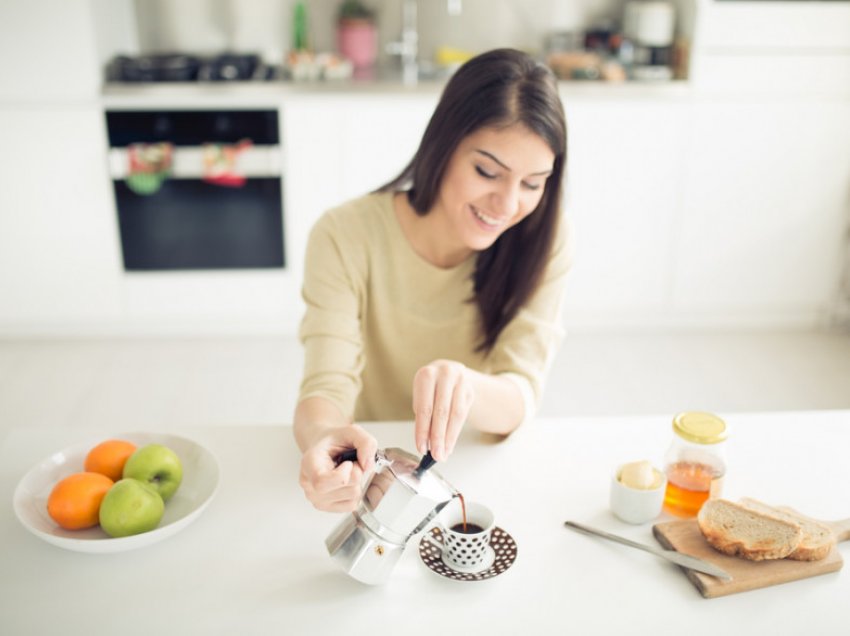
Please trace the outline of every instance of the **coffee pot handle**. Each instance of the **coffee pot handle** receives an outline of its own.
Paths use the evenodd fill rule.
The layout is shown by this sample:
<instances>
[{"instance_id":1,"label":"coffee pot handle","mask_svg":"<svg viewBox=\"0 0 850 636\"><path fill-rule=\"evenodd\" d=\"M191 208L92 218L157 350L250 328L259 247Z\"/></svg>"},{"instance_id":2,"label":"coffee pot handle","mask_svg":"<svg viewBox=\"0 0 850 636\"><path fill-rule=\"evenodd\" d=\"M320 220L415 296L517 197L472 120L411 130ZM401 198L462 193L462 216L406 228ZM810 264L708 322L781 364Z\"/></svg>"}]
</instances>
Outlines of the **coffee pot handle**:
<instances>
[{"instance_id":1,"label":"coffee pot handle","mask_svg":"<svg viewBox=\"0 0 850 636\"><path fill-rule=\"evenodd\" d=\"M436 462L432 456L429 449L422 457L417 467L413 473L421 477L424 472L431 468ZM336 466L346 461L357 461L357 448L345 450L334 458L335 464Z\"/></svg>"},{"instance_id":2,"label":"coffee pot handle","mask_svg":"<svg viewBox=\"0 0 850 636\"><path fill-rule=\"evenodd\" d=\"M344 451L335 457L334 456L334 461L337 466L342 463L346 461L350 461L354 462L357 461L357 449L356 448L350 449Z\"/></svg>"}]
</instances>

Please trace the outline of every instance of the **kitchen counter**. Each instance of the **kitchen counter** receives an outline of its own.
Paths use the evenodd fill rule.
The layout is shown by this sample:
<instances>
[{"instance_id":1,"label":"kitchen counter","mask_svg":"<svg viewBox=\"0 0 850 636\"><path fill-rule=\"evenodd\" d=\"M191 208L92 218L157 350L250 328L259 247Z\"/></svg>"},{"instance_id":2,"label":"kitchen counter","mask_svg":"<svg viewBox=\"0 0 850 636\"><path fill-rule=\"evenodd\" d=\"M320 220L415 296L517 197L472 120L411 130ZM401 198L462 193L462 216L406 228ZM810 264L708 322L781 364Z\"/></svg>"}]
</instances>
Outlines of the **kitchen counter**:
<instances>
[{"instance_id":1,"label":"kitchen counter","mask_svg":"<svg viewBox=\"0 0 850 636\"><path fill-rule=\"evenodd\" d=\"M394 79L370 80L352 80L304 82L281 81L226 83L209 82L133 84L105 84L102 89L102 100L105 106L137 105L154 104L167 100L191 103L201 106L209 100L217 103L223 101L237 103L281 103L292 98L319 96L331 96L348 98L386 96L410 96L439 97L446 80L423 80L411 86ZM625 98L650 98L667 99L692 96L693 87L687 81L659 82L631 82L621 83L561 81L559 87L562 97L583 97L620 99Z\"/></svg>"},{"instance_id":2,"label":"kitchen counter","mask_svg":"<svg viewBox=\"0 0 850 636\"><path fill-rule=\"evenodd\" d=\"M218 494L196 522L164 541L137 550L107 555L75 553L55 547L30 534L15 518L11 504L16 483L38 461L69 445L122 433L120 423L111 431L59 427L17 428L6 422L0 430L0 499L5 500L0 526L4 544L0 559L0 631L7 634L226 634L371 634L385 630L407 634L680 633L696 634L845 634L850 580L846 571L712 600L703 599L677 566L637 551L568 531L562 521L574 520L652 544L651 523L633 527L615 519L607 508L610 473L622 462L646 458L658 464L671 437L670 415L657 417L579 418L540 420L503 441L467 430L451 460L437 469L471 500L479 500L493 508L497 525L511 534L518 546L517 562L502 575L486 581L465 583L448 580L427 570L410 544L386 586L366 587L340 572L325 553L324 538L340 517L312 509L298 486L299 455L288 426L196 426L167 432L192 438L218 456L222 478ZM817 518L836 519L850 516L843 485L846 481L846 452L850 445L850 411L723 414L730 428L725 497L753 496L770 503L790 505ZM411 423L366 424L381 446L413 447ZM847 542L838 547L845 559L849 557Z\"/></svg>"}]
</instances>

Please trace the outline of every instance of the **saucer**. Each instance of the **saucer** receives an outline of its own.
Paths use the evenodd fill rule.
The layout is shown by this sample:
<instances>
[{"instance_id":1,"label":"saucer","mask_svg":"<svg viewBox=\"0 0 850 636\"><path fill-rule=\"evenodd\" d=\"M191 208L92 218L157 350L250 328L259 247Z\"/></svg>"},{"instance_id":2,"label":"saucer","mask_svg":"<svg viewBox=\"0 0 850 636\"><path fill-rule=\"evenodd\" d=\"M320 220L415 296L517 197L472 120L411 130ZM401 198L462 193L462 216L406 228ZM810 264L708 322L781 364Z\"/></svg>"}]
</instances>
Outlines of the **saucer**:
<instances>
[{"instance_id":1,"label":"saucer","mask_svg":"<svg viewBox=\"0 0 850 636\"><path fill-rule=\"evenodd\" d=\"M512 536L499 527L495 527L492 532L490 543L490 552L482 565L472 569L463 569L448 564L443 560L442 551L431 543L424 537L419 541L419 555L425 565L434 572L447 578L462 581L475 581L488 579L500 575L512 566L517 556L517 546ZM428 531L438 542L441 531L437 526Z\"/></svg>"}]
</instances>

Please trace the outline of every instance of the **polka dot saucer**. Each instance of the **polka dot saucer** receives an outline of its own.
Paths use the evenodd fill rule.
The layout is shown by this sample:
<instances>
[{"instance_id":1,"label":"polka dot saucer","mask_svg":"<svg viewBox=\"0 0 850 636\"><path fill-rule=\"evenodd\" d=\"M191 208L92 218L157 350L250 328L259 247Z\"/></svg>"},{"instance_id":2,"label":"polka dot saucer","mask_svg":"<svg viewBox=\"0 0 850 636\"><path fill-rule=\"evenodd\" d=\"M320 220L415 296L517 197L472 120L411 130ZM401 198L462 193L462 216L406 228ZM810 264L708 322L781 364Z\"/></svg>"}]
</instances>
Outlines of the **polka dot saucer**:
<instances>
[{"instance_id":1,"label":"polka dot saucer","mask_svg":"<svg viewBox=\"0 0 850 636\"><path fill-rule=\"evenodd\" d=\"M512 536L499 527L494 527L492 533L490 543L492 556L485 559L483 566L474 570L461 570L446 563L442 557L442 551L423 536L419 544L419 555L425 565L434 572L447 578L460 581L477 581L493 578L507 571L513 564L517 556L517 546ZM438 542L441 531L439 527L434 527L428 531Z\"/></svg>"}]
</instances>

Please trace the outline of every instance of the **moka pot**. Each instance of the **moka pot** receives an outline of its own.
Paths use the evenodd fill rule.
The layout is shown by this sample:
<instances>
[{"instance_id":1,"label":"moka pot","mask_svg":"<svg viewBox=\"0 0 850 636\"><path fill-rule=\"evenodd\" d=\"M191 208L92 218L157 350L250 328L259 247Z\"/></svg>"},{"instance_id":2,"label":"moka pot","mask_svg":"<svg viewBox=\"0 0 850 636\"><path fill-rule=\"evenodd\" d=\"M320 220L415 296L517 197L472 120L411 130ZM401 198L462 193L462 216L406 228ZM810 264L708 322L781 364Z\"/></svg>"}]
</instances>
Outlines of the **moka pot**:
<instances>
[{"instance_id":1,"label":"moka pot","mask_svg":"<svg viewBox=\"0 0 850 636\"><path fill-rule=\"evenodd\" d=\"M410 537L421 531L459 493L436 472L429 469L433 462L429 453L421 460L416 456L396 447L377 451L375 470L364 488L362 498L356 510L345 517L327 537L326 544L329 554L350 576L366 584L382 584L388 580ZM357 455L350 453L343 459L353 459Z\"/></svg>"}]
</instances>

